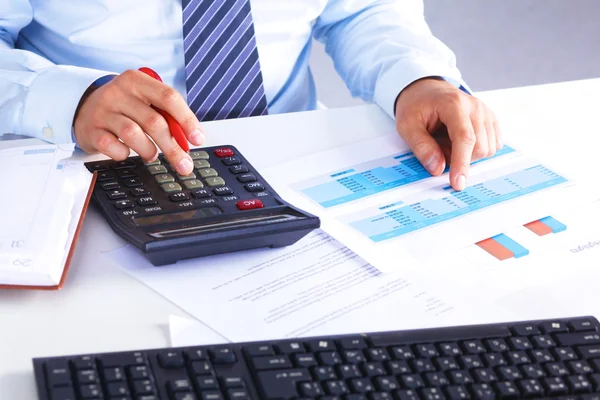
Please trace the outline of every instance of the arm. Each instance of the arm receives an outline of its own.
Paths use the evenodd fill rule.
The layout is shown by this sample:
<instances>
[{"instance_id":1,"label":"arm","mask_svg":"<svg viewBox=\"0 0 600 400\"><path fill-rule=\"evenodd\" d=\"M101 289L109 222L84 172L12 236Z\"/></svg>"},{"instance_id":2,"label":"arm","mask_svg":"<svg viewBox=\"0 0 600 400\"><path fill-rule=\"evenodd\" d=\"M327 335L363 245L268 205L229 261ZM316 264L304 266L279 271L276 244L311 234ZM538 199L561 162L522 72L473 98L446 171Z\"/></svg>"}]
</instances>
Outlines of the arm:
<instances>
[{"instance_id":1,"label":"arm","mask_svg":"<svg viewBox=\"0 0 600 400\"><path fill-rule=\"evenodd\" d=\"M55 64L33 52L14 49L20 30L32 22L33 14L32 6L28 0L15 0L0 3L0 132L8 132L30 136L57 143L68 143L72 141L72 131L73 117L80 99L89 86L100 77L107 76L109 72L85 68Z\"/></svg>"},{"instance_id":2,"label":"arm","mask_svg":"<svg viewBox=\"0 0 600 400\"><path fill-rule=\"evenodd\" d=\"M462 190L466 185L470 163L478 159L492 156L501 145L499 127L492 111L476 98L468 95L468 91L456 66L454 54L442 43L432 35L424 19L422 0L358 0L352 1L330 0L315 26L315 37L326 43L326 50L333 60L336 68L353 94L369 101L374 101L389 115L395 119L398 132L411 148L421 163L433 175L439 175L444 171L446 163L450 162L450 182L455 189ZM439 137L438 132L443 125L447 128L447 135Z\"/></svg>"}]
</instances>

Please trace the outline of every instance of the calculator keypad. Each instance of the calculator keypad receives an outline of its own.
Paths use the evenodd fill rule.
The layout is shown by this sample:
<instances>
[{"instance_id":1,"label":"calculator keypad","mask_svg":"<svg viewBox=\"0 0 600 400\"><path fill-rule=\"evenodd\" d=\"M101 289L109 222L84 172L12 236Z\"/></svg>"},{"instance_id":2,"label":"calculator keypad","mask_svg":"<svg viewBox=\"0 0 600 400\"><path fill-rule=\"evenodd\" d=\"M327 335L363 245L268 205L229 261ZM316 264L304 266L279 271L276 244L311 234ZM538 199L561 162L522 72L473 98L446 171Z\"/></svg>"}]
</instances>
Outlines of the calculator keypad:
<instances>
[{"instance_id":1,"label":"calculator keypad","mask_svg":"<svg viewBox=\"0 0 600 400\"><path fill-rule=\"evenodd\" d=\"M112 203L117 213L128 218L148 215L158 215L193 209L211 211L207 215L221 212L210 207L217 207L230 212L250 210L265 207L264 202L258 199L271 195L257 176L231 148L222 147L211 150L193 150L189 152L194 164L194 170L189 174L184 176L177 173L161 155L157 160L147 163L136 157L119 162L110 161L93 165L98 174L99 187L105 192L105 200ZM168 218L161 218L160 222L168 222Z\"/></svg>"}]
</instances>

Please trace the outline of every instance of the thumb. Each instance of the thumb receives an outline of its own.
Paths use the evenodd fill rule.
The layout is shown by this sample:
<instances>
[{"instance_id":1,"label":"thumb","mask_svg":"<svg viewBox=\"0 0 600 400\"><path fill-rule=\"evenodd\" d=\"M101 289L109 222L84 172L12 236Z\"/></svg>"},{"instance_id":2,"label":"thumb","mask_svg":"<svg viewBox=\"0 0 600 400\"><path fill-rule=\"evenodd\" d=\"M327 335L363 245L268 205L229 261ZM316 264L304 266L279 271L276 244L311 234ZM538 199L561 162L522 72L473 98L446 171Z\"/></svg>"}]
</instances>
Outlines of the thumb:
<instances>
[{"instance_id":1,"label":"thumb","mask_svg":"<svg viewBox=\"0 0 600 400\"><path fill-rule=\"evenodd\" d=\"M398 131L400 135L412 150L416 157L429 173L434 176L441 175L445 167L445 157L439 145L427 130L424 125L417 123L411 124L399 124Z\"/></svg>"}]
</instances>

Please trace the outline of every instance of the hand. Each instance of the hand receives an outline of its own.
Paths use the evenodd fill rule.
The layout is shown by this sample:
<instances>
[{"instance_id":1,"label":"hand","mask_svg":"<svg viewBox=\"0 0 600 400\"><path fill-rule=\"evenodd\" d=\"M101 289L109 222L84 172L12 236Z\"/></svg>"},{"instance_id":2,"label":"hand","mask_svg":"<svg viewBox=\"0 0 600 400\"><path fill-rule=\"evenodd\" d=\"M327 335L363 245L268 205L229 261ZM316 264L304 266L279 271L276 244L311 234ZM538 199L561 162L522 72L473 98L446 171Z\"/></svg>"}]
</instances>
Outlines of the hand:
<instances>
[{"instance_id":1,"label":"hand","mask_svg":"<svg viewBox=\"0 0 600 400\"><path fill-rule=\"evenodd\" d=\"M186 175L193 171L193 163L189 155L177 143L170 133L166 120L156 111L151 106L161 109L173 116L181 126L188 140L197 147L203 143L204 136L200 123L183 98L175 89L139 71L128 70L94 91L81 101L74 120L74 132L79 146L88 153L100 152L116 160L123 160L129 156L131 148L147 162L154 161L158 155L158 145L169 162L179 174Z\"/></svg>"},{"instance_id":2,"label":"hand","mask_svg":"<svg viewBox=\"0 0 600 400\"><path fill-rule=\"evenodd\" d=\"M424 167L435 177L444 171L447 159L450 165L450 183L455 190L463 190L466 185L470 163L479 159L493 156L502 146L500 129L494 113L478 99L461 91L446 81L434 78L426 78L414 82L403 90L398 98L395 113L398 132L411 148ZM439 135L440 129L445 126L447 133L445 137Z\"/></svg>"}]
</instances>

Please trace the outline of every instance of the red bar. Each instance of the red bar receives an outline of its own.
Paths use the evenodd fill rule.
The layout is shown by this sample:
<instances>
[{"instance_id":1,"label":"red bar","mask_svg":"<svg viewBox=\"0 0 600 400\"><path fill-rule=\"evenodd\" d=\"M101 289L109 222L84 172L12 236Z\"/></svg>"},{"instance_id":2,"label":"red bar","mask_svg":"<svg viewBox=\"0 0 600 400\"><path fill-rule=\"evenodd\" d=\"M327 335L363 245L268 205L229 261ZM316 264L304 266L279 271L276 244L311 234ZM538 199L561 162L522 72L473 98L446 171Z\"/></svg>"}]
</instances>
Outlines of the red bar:
<instances>
[{"instance_id":1,"label":"red bar","mask_svg":"<svg viewBox=\"0 0 600 400\"><path fill-rule=\"evenodd\" d=\"M488 238L475 244L485 251L496 258L501 261L515 257L513 253L508 249L502 245L492 238Z\"/></svg>"},{"instance_id":2,"label":"red bar","mask_svg":"<svg viewBox=\"0 0 600 400\"><path fill-rule=\"evenodd\" d=\"M553 229L539 220L537 220L524 225L524 227L525 227L531 231L539 236L542 236L553 233Z\"/></svg>"}]
</instances>

